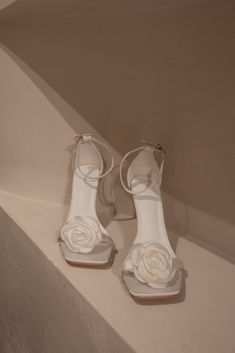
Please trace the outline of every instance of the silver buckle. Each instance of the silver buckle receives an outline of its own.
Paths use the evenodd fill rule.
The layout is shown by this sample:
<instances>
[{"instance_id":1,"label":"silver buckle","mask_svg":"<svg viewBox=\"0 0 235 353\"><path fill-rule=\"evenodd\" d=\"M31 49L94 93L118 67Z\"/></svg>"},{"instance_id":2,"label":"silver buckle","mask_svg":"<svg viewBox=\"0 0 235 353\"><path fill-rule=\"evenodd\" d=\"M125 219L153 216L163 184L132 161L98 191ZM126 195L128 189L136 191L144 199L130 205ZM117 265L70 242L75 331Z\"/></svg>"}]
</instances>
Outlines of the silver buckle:
<instances>
[{"instance_id":1,"label":"silver buckle","mask_svg":"<svg viewBox=\"0 0 235 353\"><path fill-rule=\"evenodd\" d=\"M140 140L140 141L145 144L154 148L160 152L160 154L161 152L164 157L166 153L163 147L158 143L157 144L149 142L143 139Z\"/></svg>"},{"instance_id":2,"label":"silver buckle","mask_svg":"<svg viewBox=\"0 0 235 353\"><path fill-rule=\"evenodd\" d=\"M76 135L73 139L77 145L77 143L87 142L91 141L93 137L92 136L91 134L79 133L81 134Z\"/></svg>"}]
</instances>

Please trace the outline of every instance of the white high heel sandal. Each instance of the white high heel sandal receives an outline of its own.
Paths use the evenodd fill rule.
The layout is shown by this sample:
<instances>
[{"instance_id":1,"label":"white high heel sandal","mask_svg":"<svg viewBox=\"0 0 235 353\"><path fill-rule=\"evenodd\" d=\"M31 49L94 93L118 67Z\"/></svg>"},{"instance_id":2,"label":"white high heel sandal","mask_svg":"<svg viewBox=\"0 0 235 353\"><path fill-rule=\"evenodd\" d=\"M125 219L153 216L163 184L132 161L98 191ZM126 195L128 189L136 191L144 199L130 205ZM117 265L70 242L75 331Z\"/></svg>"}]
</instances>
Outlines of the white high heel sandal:
<instances>
[{"instance_id":1,"label":"white high heel sandal","mask_svg":"<svg viewBox=\"0 0 235 353\"><path fill-rule=\"evenodd\" d=\"M99 221L96 211L96 200L98 184L100 179L105 177L112 169L114 164L114 160L111 152L107 146L102 142L98 140L90 134L80 134L74 138L77 145L76 154L75 158L71 202L67 219L60 232L59 242L63 255L67 262L75 265L84 266L100 267L112 264L116 250L115 245L106 230ZM103 173L103 159L95 144L104 146L111 156L111 164L108 170Z\"/></svg>"},{"instance_id":2,"label":"white high heel sandal","mask_svg":"<svg viewBox=\"0 0 235 353\"><path fill-rule=\"evenodd\" d=\"M137 217L137 233L133 244L124 261L124 269L122 272L122 279L132 297L143 300L152 300L174 296L180 293L182 284L182 262L178 260L170 244L165 226L162 202L160 190L165 154L164 150L159 144L155 145L142 141L146 144L129 152L123 157L120 166L120 180L125 190L133 196ZM134 152L139 152L129 167L127 174L127 181L128 187L124 182L122 172L123 166L126 160ZM154 156L154 152L159 152L163 158L160 167L159 167Z\"/></svg>"}]
</instances>

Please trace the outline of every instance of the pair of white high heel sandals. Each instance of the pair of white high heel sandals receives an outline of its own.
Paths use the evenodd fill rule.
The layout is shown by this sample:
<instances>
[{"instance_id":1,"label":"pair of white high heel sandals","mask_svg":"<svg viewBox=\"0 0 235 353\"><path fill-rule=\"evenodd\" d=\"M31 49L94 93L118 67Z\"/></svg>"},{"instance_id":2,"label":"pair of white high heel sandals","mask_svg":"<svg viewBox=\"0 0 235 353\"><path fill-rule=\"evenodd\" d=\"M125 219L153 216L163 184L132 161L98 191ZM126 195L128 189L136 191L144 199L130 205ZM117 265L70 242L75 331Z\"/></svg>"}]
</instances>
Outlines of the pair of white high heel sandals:
<instances>
[{"instance_id":1,"label":"pair of white high heel sandals","mask_svg":"<svg viewBox=\"0 0 235 353\"><path fill-rule=\"evenodd\" d=\"M125 190L133 196L137 217L137 232L134 242L125 259L122 274L122 278L129 292L134 298L144 300L152 300L174 296L180 293L182 284L182 266L181 261L177 259L169 241L165 226L160 188L162 176L165 153L161 146L144 142L143 146L127 153L123 158L120 165L120 180ZM111 237L99 221L96 210L96 197L99 180L107 175L112 169L114 165L114 160L111 152L105 144L89 134L82 134L75 137L77 145L74 168L71 203L67 219L61 230L59 241L62 253L67 262L77 266L104 267L112 264L117 250ZM110 167L105 171L102 157L96 145L104 146L111 155ZM127 158L134 153L138 154L129 166L127 174L127 185L125 184L122 170ZM154 156L155 152L160 152L162 159L160 168Z\"/></svg>"}]
</instances>

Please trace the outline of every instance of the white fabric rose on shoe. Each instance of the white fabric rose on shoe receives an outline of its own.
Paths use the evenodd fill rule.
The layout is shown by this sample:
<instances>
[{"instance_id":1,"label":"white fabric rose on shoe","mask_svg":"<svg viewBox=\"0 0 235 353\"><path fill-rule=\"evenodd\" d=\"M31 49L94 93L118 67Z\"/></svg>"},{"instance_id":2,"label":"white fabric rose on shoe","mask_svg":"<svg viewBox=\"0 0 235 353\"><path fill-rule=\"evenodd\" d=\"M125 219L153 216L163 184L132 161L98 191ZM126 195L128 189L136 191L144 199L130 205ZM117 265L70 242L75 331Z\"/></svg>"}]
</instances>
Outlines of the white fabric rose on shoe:
<instances>
[{"instance_id":1,"label":"white fabric rose on shoe","mask_svg":"<svg viewBox=\"0 0 235 353\"><path fill-rule=\"evenodd\" d=\"M142 283L145 283L149 286L156 289L161 289L166 287L168 282L174 277L175 273L175 269L173 265L173 260L166 248L161 245L157 243L152 242L150 243L138 244L134 245L129 255L125 265L125 268L132 271L137 279Z\"/></svg>"},{"instance_id":2,"label":"white fabric rose on shoe","mask_svg":"<svg viewBox=\"0 0 235 353\"><path fill-rule=\"evenodd\" d=\"M91 217L86 216L82 217L77 216L70 220L71 221L66 222L61 231L61 237L70 251L76 253L88 253L92 251L95 246L99 244L102 238L102 233L99 224L97 220Z\"/></svg>"}]
</instances>

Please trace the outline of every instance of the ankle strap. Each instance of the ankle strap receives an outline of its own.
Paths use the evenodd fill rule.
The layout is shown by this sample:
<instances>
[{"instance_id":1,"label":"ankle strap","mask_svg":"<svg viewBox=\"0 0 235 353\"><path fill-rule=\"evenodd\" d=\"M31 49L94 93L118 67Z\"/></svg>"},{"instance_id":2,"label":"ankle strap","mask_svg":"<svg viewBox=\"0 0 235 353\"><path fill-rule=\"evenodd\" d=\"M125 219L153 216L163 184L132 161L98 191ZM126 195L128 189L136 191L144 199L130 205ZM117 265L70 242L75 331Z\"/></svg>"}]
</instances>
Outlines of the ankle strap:
<instances>
[{"instance_id":1,"label":"ankle strap","mask_svg":"<svg viewBox=\"0 0 235 353\"><path fill-rule=\"evenodd\" d=\"M79 171L84 178L88 180L95 180L103 178L108 174L110 173L113 168L114 164L114 158L110 149L106 144L94 137L90 134L84 134L82 133L77 135L73 138L77 145L75 159L76 162L78 159L79 145L86 142L92 142L97 144L103 146L110 155L111 157L111 163L109 168L103 173L96 177L91 177L84 174L81 170L80 166L78 165L77 167Z\"/></svg>"},{"instance_id":2,"label":"ankle strap","mask_svg":"<svg viewBox=\"0 0 235 353\"><path fill-rule=\"evenodd\" d=\"M126 153L122 159L120 165L120 180L123 187L127 192L133 195L139 194L135 192L134 192L126 185L124 181L122 172L124 164L125 163L127 158L134 153L145 149L147 147L145 146L152 147L154 153L155 152L161 153L162 161L161 160L160 170L160 174L159 181L158 179L155 183L154 181L147 187L150 187L157 182L158 185L161 186L163 170L165 158L165 151L161 145L159 144L155 144L148 142L144 140L141 140L142 143L144 143L144 146L139 147L132 150ZM143 191L139 192L140 193Z\"/></svg>"}]
</instances>

